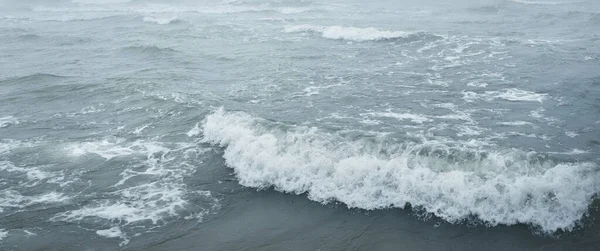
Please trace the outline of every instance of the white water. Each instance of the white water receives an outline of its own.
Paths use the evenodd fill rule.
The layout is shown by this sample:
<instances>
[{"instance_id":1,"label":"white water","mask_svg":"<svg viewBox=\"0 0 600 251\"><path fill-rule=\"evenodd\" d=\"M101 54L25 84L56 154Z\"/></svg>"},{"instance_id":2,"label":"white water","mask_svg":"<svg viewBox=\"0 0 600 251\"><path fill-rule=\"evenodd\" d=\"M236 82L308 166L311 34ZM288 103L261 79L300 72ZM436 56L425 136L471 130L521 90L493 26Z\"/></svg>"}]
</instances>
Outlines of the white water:
<instances>
[{"instance_id":1,"label":"white water","mask_svg":"<svg viewBox=\"0 0 600 251\"><path fill-rule=\"evenodd\" d=\"M311 32L320 33L324 38L333 39L349 40L361 42L364 41L373 41L404 37L410 35L411 33L400 31L394 31L382 30L371 27L364 28L336 26L324 26L302 25L291 26L285 27L284 31L288 33L305 32Z\"/></svg>"},{"instance_id":2,"label":"white water","mask_svg":"<svg viewBox=\"0 0 600 251\"><path fill-rule=\"evenodd\" d=\"M324 203L339 201L351 207L371 210L392 207L404 208L408 203L450 222L460 222L473 216L490 225L531 224L546 232L553 232L560 229L572 230L586 212L594 195L600 192L600 173L597 166L591 163L564 163L538 162L533 160L531 154L514 150L492 150L475 158L454 161L449 158L430 153L423 154L427 146L418 144L392 145L345 139L341 136L314 128L304 128L298 127L283 131L261 126L266 122L240 112L227 112L221 109L206 117L203 126L204 141L225 148L224 157L228 166L234 169L240 183L245 186L259 188L273 188L279 191L298 194L307 193L310 199Z\"/></svg>"},{"instance_id":3,"label":"white water","mask_svg":"<svg viewBox=\"0 0 600 251\"><path fill-rule=\"evenodd\" d=\"M0 229L0 243L7 237L8 233L9 232L5 231L5 229Z\"/></svg>"}]
</instances>

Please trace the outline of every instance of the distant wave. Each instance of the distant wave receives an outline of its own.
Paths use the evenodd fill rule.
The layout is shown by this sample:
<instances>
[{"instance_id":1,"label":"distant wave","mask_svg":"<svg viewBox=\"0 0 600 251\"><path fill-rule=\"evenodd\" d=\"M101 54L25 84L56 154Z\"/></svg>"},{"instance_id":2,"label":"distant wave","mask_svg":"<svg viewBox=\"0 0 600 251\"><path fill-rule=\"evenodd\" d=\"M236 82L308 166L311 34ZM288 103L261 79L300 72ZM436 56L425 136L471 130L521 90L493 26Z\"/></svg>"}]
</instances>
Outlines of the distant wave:
<instances>
[{"instance_id":1,"label":"distant wave","mask_svg":"<svg viewBox=\"0 0 600 251\"><path fill-rule=\"evenodd\" d=\"M72 0L73 3L90 4L106 4L123 3L128 3L132 1L130 0Z\"/></svg>"},{"instance_id":2,"label":"distant wave","mask_svg":"<svg viewBox=\"0 0 600 251\"><path fill-rule=\"evenodd\" d=\"M177 50L171 48L165 47L161 47L153 45L147 45L143 46L132 46L124 47L122 50L125 52L139 54L143 54L155 56L162 56L171 55L177 52Z\"/></svg>"},{"instance_id":3,"label":"distant wave","mask_svg":"<svg viewBox=\"0 0 600 251\"><path fill-rule=\"evenodd\" d=\"M34 73L34 74L17 77L13 77L1 80L0 79L0 83L9 83L7 82L16 83L31 82L42 81L53 80L58 79L67 78L67 76L56 75L52 74L42 73Z\"/></svg>"},{"instance_id":4,"label":"distant wave","mask_svg":"<svg viewBox=\"0 0 600 251\"><path fill-rule=\"evenodd\" d=\"M187 13L222 14L230 14L250 12L274 12L286 15L298 14L310 11L320 10L304 7L282 7L260 6L249 6L225 4L204 6L200 5L185 6L183 5L156 4L134 5L130 5L122 2L126 4L109 4L105 5L91 4L82 4L76 7L53 7L39 6L31 9L36 12L59 13L84 13L97 15L115 13L124 13L129 14L133 13L140 14L177 13Z\"/></svg>"},{"instance_id":5,"label":"distant wave","mask_svg":"<svg viewBox=\"0 0 600 251\"><path fill-rule=\"evenodd\" d=\"M17 37L21 40L28 41L37 40L41 38L39 35L33 34L24 34L26 35L21 35Z\"/></svg>"},{"instance_id":6,"label":"distant wave","mask_svg":"<svg viewBox=\"0 0 600 251\"><path fill-rule=\"evenodd\" d=\"M307 194L309 199L323 203L337 201L345 203L348 207L366 209L403 208L408 205L435 215L451 223L458 223L471 220L493 226L500 225L529 224L545 232L551 233L560 229L569 231L575 228L600 190L600 171L598 165L591 163L555 163L538 159L531 154L514 150L479 151L422 144L391 145L371 140L349 139L340 134L326 132L316 128L294 127L286 129L274 128L266 121L241 112L228 112L221 109L206 117L202 125L203 141L226 148L223 155L227 165L234 169L241 185L262 189L272 187L278 191L297 194Z\"/></svg>"},{"instance_id":7,"label":"distant wave","mask_svg":"<svg viewBox=\"0 0 600 251\"><path fill-rule=\"evenodd\" d=\"M294 26L288 26L283 30L287 33L308 32L320 33L325 38L332 39L349 40L361 42L366 41L374 41L405 38L409 38L412 36L427 35L427 34L411 32L382 30L373 27L363 28L351 27L335 26L324 26L302 25L296 25Z\"/></svg>"},{"instance_id":8,"label":"distant wave","mask_svg":"<svg viewBox=\"0 0 600 251\"><path fill-rule=\"evenodd\" d=\"M528 5L559 5L568 4L585 3L585 1L573 1L569 2L561 1L557 2L553 1L537 1L531 0L533 1L527 0L507 0L510 2Z\"/></svg>"},{"instance_id":9,"label":"distant wave","mask_svg":"<svg viewBox=\"0 0 600 251\"><path fill-rule=\"evenodd\" d=\"M124 15L121 13L99 12L94 13L81 13L71 14L73 13L61 14L51 13L51 15L29 16L20 16L22 17L16 16L6 17L6 19L13 20L19 20L41 22L45 22L49 21L58 22L68 22L87 21L91 21L108 19L113 18L121 17Z\"/></svg>"},{"instance_id":10,"label":"distant wave","mask_svg":"<svg viewBox=\"0 0 600 251\"><path fill-rule=\"evenodd\" d=\"M143 21L149 23L153 23L157 24L164 25L181 22L181 21L182 20L175 16L169 17L159 17L147 16L143 18Z\"/></svg>"}]
</instances>

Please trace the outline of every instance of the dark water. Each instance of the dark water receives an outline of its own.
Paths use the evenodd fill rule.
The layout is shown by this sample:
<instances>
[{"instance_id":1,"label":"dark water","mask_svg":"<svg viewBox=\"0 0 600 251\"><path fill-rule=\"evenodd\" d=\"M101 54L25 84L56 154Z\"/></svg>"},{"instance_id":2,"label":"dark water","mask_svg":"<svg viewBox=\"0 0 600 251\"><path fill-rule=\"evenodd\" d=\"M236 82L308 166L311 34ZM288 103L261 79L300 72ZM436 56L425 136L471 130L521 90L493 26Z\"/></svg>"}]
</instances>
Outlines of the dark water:
<instances>
[{"instance_id":1,"label":"dark water","mask_svg":"<svg viewBox=\"0 0 600 251\"><path fill-rule=\"evenodd\" d=\"M409 1L147 1L125 0L22 1L0 0L0 250L511 250L600 250L598 198L600 182L600 2L563 0Z\"/></svg>"}]
</instances>

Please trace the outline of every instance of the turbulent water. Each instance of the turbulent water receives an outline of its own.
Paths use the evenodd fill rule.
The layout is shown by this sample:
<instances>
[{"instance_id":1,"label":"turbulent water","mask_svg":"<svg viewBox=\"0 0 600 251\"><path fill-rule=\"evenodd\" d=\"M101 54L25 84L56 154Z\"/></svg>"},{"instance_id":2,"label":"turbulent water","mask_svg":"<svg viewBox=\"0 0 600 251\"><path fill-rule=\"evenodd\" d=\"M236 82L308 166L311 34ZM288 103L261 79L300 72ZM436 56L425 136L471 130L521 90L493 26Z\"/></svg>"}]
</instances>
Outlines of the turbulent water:
<instances>
[{"instance_id":1,"label":"turbulent water","mask_svg":"<svg viewBox=\"0 0 600 251\"><path fill-rule=\"evenodd\" d=\"M532 237L588 231L597 221L589 216L600 189L600 0L376 1L332 1L243 0L165 1L107 0L29 1L3 0L0 7L0 249L75 248L88 245L115 248L146 247L199 228L228 213L230 204L259 197L270 189L328 205L337 204L370 212L393 209L417 219L435 217L450 224L497 227L526 224Z\"/></svg>"}]
</instances>

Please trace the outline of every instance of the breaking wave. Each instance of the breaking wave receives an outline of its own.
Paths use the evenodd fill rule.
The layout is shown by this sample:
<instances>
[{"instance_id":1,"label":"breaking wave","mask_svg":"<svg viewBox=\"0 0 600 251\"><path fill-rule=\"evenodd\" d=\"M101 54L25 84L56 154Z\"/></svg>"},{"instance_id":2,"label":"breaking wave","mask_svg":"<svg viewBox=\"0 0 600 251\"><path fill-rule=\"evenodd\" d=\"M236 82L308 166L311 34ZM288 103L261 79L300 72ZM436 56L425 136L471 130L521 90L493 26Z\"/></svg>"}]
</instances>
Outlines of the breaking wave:
<instances>
[{"instance_id":1,"label":"breaking wave","mask_svg":"<svg viewBox=\"0 0 600 251\"><path fill-rule=\"evenodd\" d=\"M334 26L324 26L302 25L296 25L294 26L288 26L283 30L287 33L308 32L319 33L322 37L330 39L347 40L360 42L367 41L374 41L396 39L409 39L415 36L424 37L433 37L440 38L439 36L418 32L391 31L387 30L381 30L373 27L363 28L352 27Z\"/></svg>"},{"instance_id":2,"label":"breaking wave","mask_svg":"<svg viewBox=\"0 0 600 251\"><path fill-rule=\"evenodd\" d=\"M147 23L153 23L161 25L165 25L175 23L181 22L182 20L175 16L167 17L159 17L147 16L143 18L143 21Z\"/></svg>"},{"instance_id":3,"label":"breaking wave","mask_svg":"<svg viewBox=\"0 0 600 251\"><path fill-rule=\"evenodd\" d=\"M240 112L228 112L220 109L206 117L202 124L203 142L224 147L224 158L228 166L234 169L240 184L258 189L273 188L278 191L297 194L307 194L309 199L323 203L338 201L344 203L349 207L371 210L389 208L403 208L409 205L420 211L435 215L451 223L458 223L471 220L493 226L500 225L529 224L546 233L562 230L571 231L577 226L600 190L600 169L595 163L556 163L538 154L506 149L487 150L420 143L389 143L389 139L377 140L367 138L357 139L315 128L299 127L280 128L272 126L265 120Z\"/></svg>"}]
</instances>

